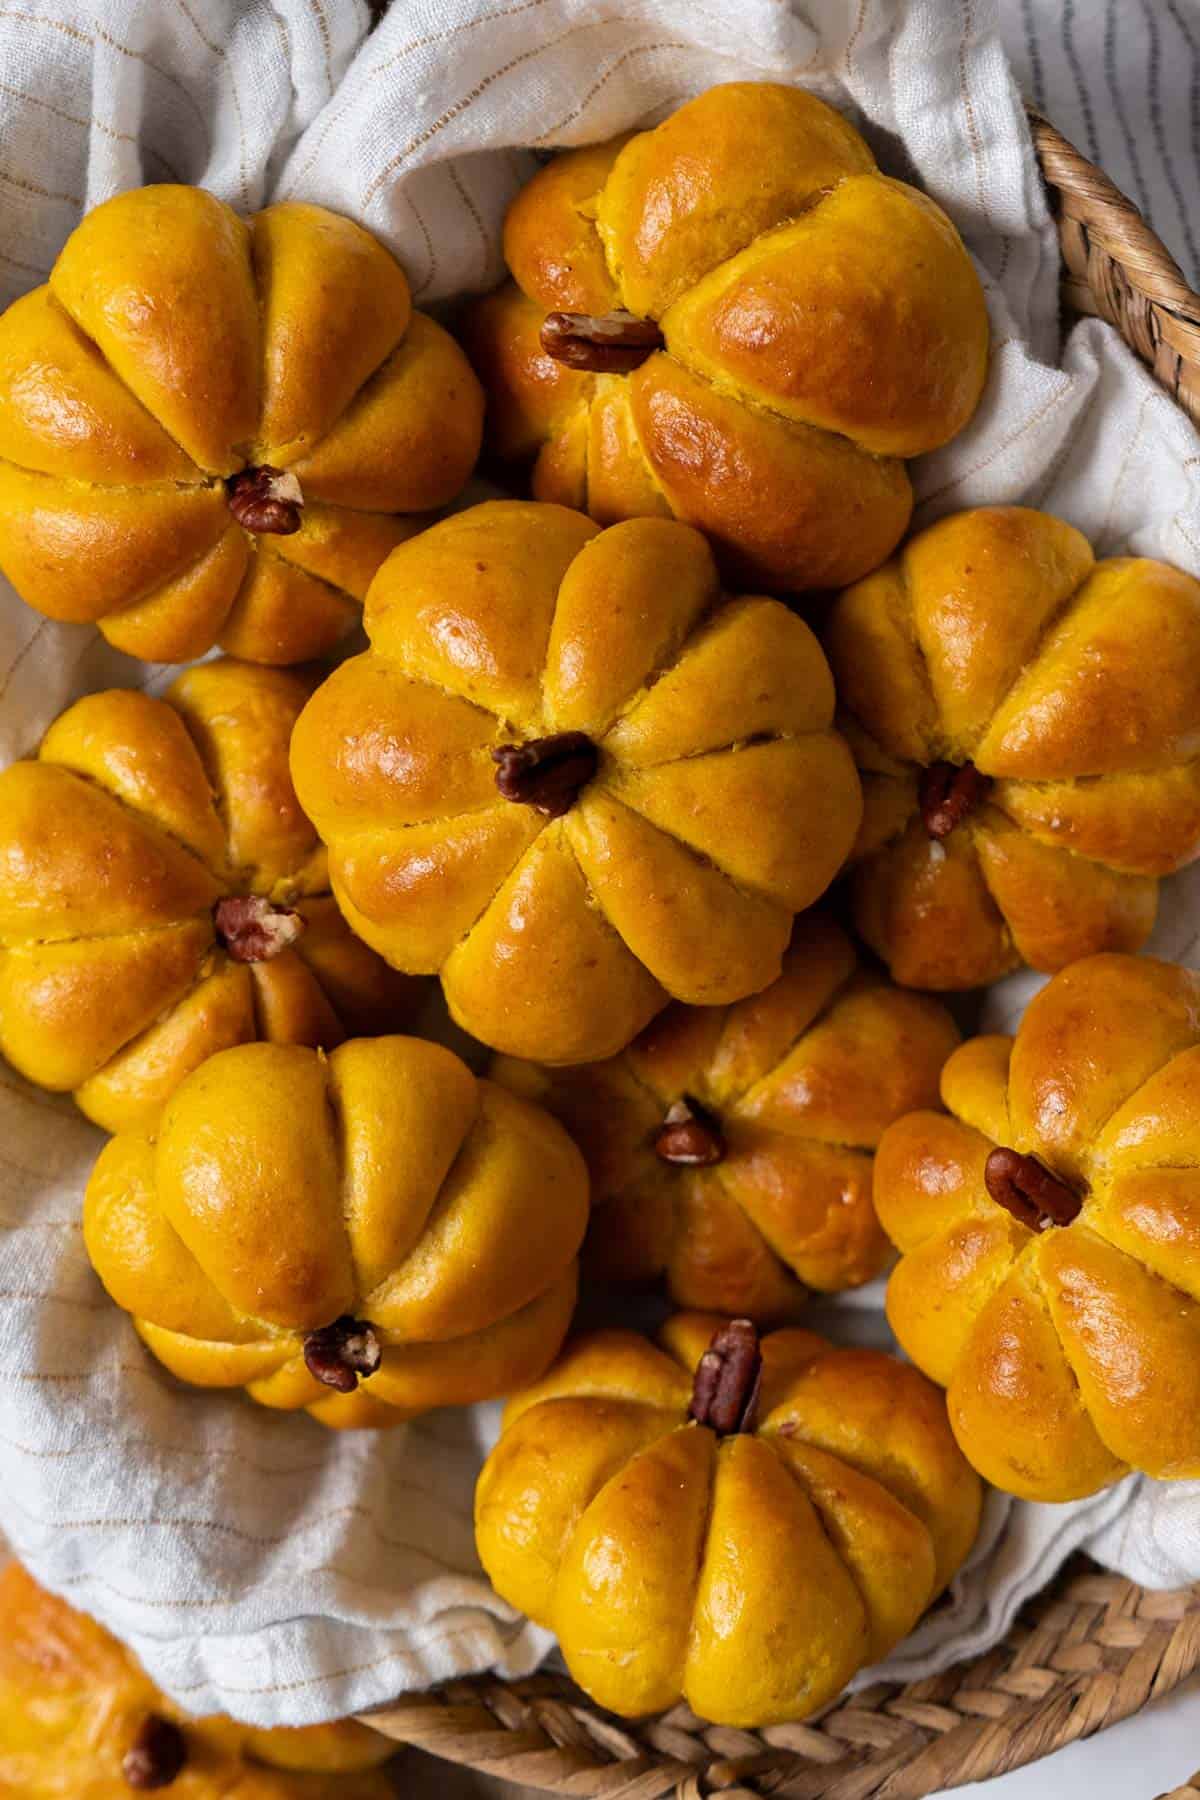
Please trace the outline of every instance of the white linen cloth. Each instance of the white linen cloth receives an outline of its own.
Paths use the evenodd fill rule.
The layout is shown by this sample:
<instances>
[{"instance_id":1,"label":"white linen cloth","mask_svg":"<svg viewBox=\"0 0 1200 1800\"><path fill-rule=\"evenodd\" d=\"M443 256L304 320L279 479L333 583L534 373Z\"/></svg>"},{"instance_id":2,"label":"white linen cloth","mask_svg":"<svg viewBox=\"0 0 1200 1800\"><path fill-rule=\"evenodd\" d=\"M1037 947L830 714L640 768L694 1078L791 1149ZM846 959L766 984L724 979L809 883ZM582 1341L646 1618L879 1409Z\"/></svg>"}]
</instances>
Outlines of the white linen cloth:
<instances>
[{"instance_id":1,"label":"white linen cloth","mask_svg":"<svg viewBox=\"0 0 1200 1800\"><path fill-rule=\"evenodd\" d=\"M989 391L973 424L952 446L916 467L923 519L975 502L1024 500L1062 512L1108 553L1128 549L1166 557L1200 574L1200 439L1108 330L1091 321L1058 344L1056 246L993 6L980 0L522 0L397 0L373 36L359 0L0 0L0 300L38 282L84 207L140 180L195 180L247 210L275 195L308 197L356 216L397 249L423 304L499 278L498 222L529 161L519 148L591 141L661 114L711 83L741 77L803 82L859 118L889 170L917 178L954 216L986 276L996 338ZM0 1071L0 1523L36 1574L126 1638L168 1692L198 1712L219 1707L258 1724L299 1724L384 1703L400 1692L483 1667L527 1673L549 1644L492 1597L474 1562L470 1515L473 1476L495 1430L496 1408L435 1415L389 1434L340 1437L231 1397L182 1390L145 1354L88 1269L79 1231L80 1193L101 1138L71 1108ZM1142 1581L1170 1585L1200 1576L1200 1488L1131 1482L1082 1505L1058 1509L991 1502L986 1533L951 1599L886 1666L891 1674L923 1673L986 1645L1076 1546ZM46 624L0 591L0 760L26 753L69 699L109 682L150 683L160 675L106 650L91 629ZM1195 957L1200 881L1166 885L1162 943ZM880 1331L877 1290L833 1309L834 1329ZM1016 1016L1028 980L992 997L997 1015ZM1051 15L1057 0L1026 0L1022 11Z\"/></svg>"}]
</instances>

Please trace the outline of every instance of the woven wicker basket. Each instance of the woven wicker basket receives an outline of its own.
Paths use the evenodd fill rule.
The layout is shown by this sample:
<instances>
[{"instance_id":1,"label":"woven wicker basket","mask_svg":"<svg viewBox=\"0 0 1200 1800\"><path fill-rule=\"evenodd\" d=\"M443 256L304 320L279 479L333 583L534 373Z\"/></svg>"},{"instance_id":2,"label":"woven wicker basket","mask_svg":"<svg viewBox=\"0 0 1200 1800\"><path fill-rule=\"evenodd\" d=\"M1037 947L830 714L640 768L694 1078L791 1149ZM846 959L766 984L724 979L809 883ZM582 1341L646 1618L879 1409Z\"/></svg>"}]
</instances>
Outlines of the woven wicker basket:
<instances>
[{"instance_id":1,"label":"woven wicker basket","mask_svg":"<svg viewBox=\"0 0 1200 1800\"><path fill-rule=\"evenodd\" d=\"M432 1695L408 1697L368 1722L390 1738L509 1781L578 1799L635 1800L777 1797L788 1800L910 1800L1015 1769L1126 1718L1200 1668L1200 1587L1154 1593L1077 1561L1023 1613L1002 1643L983 1657L905 1687L879 1683L806 1723L752 1732L711 1727L684 1708L631 1726L599 1711L564 1675L549 1673L508 1685L490 1676L456 1682ZM1035 144L1057 218L1064 263L1062 294L1068 312L1096 314L1116 327L1169 393L1200 424L1200 298L1131 202L1048 123L1031 112ZM1163 1800L1198 1800L1198 1777Z\"/></svg>"}]
</instances>

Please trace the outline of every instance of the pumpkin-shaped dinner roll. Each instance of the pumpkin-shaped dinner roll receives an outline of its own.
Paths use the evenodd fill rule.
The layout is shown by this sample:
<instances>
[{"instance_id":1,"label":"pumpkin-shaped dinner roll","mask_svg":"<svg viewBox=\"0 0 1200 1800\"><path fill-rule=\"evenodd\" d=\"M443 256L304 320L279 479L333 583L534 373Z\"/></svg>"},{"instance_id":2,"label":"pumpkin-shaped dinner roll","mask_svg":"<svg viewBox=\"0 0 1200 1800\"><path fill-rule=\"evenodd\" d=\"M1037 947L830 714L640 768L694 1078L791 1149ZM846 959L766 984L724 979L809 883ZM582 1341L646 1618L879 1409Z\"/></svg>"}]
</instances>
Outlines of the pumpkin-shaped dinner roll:
<instances>
[{"instance_id":1,"label":"pumpkin-shaped dinner roll","mask_svg":"<svg viewBox=\"0 0 1200 1800\"><path fill-rule=\"evenodd\" d=\"M891 1252L871 1200L872 1152L887 1124L918 1107L936 1106L941 1065L960 1040L951 1017L938 1002L894 987L860 962L849 940L831 921L812 913L798 920L780 977L763 992L724 1008L671 1005L621 1054L600 1064L554 1069L501 1056L492 1062L492 1077L552 1111L567 1126L589 1162L593 1208L584 1267L595 1280L642 1284L662 1279L678 1305L751 1316L759 1322L788 1317L805 1301L807 1288L831 1292L859 1285L880 1273Z\"/></svg>"},{"instance_id":2,"label":"pumpkin-shaped dinner roll","mask_svg":"<svg viewBox=\"0 0 1200 1800\"><path fill-rule=\"evenodd\" d=\"M1161 1480L1200 1476L1200 974L1155 960L1103 954L1071 966L1047 985L1028 1007L1015 1038L985 1036L966 1042L945 1064L941 1093L950 1114L917 1112L891 1126L876 1153L875 1196L881 1220L903 1255L889 1282L887 1309L896 1337L920 1368L947 1387L951 1420L962 1449L987 1480L1028 1499L1065 1501L1089 1494L1134 1468Z\"/></svg>"},{"instance_id":3,"label":"pumpkin-shaped dinner roll","mask_svg":"<svg viewBox=\"0 0 1200 1800\"><path fill-rule=\"evenodd\" d=\"M767 986L779 973L794 913L815 901L837 872L856 833L862 804L852 757L832 725L833 685L823 654L809 629L776 600L723 596L710 551L698 532L670 520L635 520L602 532L581 513L535 503L495 502L455 515L392 554L372 584L364 616L372 650L335 670L304 710L292 740L292 771L299 797L329 847L332 886L353 929L399 970L439 973L451 1012L467 1030L496 1049L545 1062L576 1062L615 1054L671 998L721 1005Z\"/></svg>"},{"instance_id":4,"label":"pumpkin-shaped dinner roll","mask_svg":"<svg viewBox=\"0 0 1200 1800\"><path fill-rule=\"evenodd\" d=\"M476 1495L476 1539L484 1566L500 1596L557 1635L571 1675L600 1705L624 1716L660 1711L684 1699L703 1719L747 1729L805 1717L831 1700L859 1668L882 1657L908 1632L962 1564L977 1535L982 1487L953 1442L940 1393L913 1368L877 1351L837 1349L808 1331L786 1328L760 1340L751 1323L690 1311L667 1321L659 1348L630 1331L604 1331L572 1342L546 1377L509 1401L499 1442L481 1472Z\"/></svg>"},{"instance_id":5,"label":"pumpkin-shaped dinner roll","mask_svg":"<svg viewBox=\"0 0 1200 1800\"><path fill-rule=\"evenodd\" d=\"M345 1042L330 1055L297 1046L250 1044L214 1056L185 1081L166 1108L155 1140L132 1132L112 1139L97 1161L84 1198L84 1239L96 1272L154 1354L180 1379L205 1387L243 1387L264 1406L306 1410L335 1428L391 1425L431 1408L494 1397L538 1376L560 1347L576 1291L576 1256L587 1221L587 1175L581 1156L560 1125L539 1109L474 1075L450 1050L410 1037Z\"/></svg>"},{"instance_id":6,"label":"pumpkin-shaped dinner roll","mask_svg":"<svg viewBox=\"0 0 1200 1800\"><path fill-rule=\"evenodd\" d=\"M288 769L289 733L314 684L312 678L223 659L185 671L159 700L125 688L86 696L58 718L34 758L0 772L0 1050L26 1077L51 1089L72 1090L84 1113L110 1131L150 1128L173 1089L207 1055L256 1037L332 1048L346 1036L397 1029L413 1012L423 987L396 974L350 932L330 894L325 851L295 798Z\"/></svg>"},{"instance_id":7,"label":"pumpkin-shaped dinner roll","mask_svg":"<svg viewBox=\"0 0 1200 1800\"><path fill-rule=\"evenodd\" d=\"M904 459L946 443L967 423L979 400L987 367L988 325L981 286L957 232L935 203L910 187L882 176L859 132L826 104L796 87L747 82L714 87L650 130L559 155L539 171L508 209L503 246L514 281L473 306L465 340L488 393L490 448L503 459L533 459L534 497L587 509L602 524L641 515L676 516L705 530L736 581L787 591L842 585L869 571L891 552L906 528L913 500Z\"/></svg>"},{"instance_id":8,"label":"pumpkin-shaped dinner roll","mask_svg":"<svg viewBox=\"0 0 1200 1800\"><path fill-rule=\"evenodd\" d=\"M246 221L201 188L161 184L123 193L87 214L63 247L46 284L16 301L0 319L0 567L27 603L54 619L95 622L114 646L146 660L183 661L219 644L241 658L282 665L321 655L354 625L366 586L381 560L422 522L417 516L452 500L472 471L482 432L482 395L463 354L441 327L412 309L406 276L385 248L351 220L306 203L282 202Z\"/></svg>"},{"instance_id":9,"label":"pumpkin-shaped dinner roll","mask_svg":"<svg viewBox=\"0 0 1200 1800\"><path fill-rule=\"evenodd\" d=\"M1200 854L1200 581L1164 563L1130 556L1097 562L1081 533L1050 515L1019 507L987 507L951 515L913 537L893 561L837 597L826 641L864 783L865 813L856 852L853 899L857 928L903 984L954 990L989 983L1024 963L1050 973L1099 950L1137 950L1155 919L1158 880Z\"/></svg>"},{"instance_id":10,"label":"pumpkin-shaped dinner roll","mask_svg":"<svg viewBox=\"0 0 1200 1800\"><path fill-rule=\"evenodd\" d=\"M222 1717L193 1718L164 1698L128 1651L101 1626L40 1588L19 1565L11 1563L0 1578L0 1793L12 1800L129 1800L131 1793L169 1789L173 1800L394 1800L396 1789L381 1769L396 1747L353 1720L295 1729L256 1730Z\"/></svg>"}]
</instances>

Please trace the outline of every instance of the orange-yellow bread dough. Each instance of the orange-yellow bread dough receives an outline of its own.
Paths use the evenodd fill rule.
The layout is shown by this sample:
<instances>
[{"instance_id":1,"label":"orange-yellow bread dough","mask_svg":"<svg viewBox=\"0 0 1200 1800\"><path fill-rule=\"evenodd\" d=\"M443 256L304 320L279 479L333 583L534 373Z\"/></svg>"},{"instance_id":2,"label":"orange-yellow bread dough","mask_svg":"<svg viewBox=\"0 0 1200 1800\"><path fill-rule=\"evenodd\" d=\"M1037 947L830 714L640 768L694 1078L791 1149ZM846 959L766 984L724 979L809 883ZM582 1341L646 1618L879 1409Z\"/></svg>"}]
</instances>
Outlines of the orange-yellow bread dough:
<instances>
[{"instance_id":1,"label":"orange-yellow bread dough","mask_svg":"<svg viewBox=\"0 0 1200 1800\"><path fill-rule=\"evenodd\" d=\"M791 1317L811 1289L836 1292L879 1275L891 1253L871 1200L872 1152L887 1124L917 1107L936 1106L941 1066L960 1039L948 1012L934 1000L895 988L861 961L844 933L828 919L812 913L798 919L780 978L761 993L727 1007L668 1007L621 1055L599 1064L557 1070L500 1056L491 1065L491 1077L551 1110L571 1131L590 1165L593 1209L583 1267L592 1280L645 1285L663 1278L675 1304L748 1316L761 1323Z\"/></svg>"},{"instance_id":2,"label":"orange-yellow bread dough","mask_svg":"<svg viewBox=\"0 0 1200 1800\"><path fill-rule=\"evenodd\" d=\"M457 513L392 554L372 584L364 615L371 651L342 664L313 696L292 736L292 773L301 802L329 847L332 887L355 932L400 970L439 973L452 1016L487 1045L551 1064L598 1059L618 1052L670 999L719 1006L764 988L779 974L794 915L817 899L838 872L859 826L861 799L851 754L833 726L834 688L823 653L809 628L776 599L725 596L703 536L675 520L637 519L602 531L580 512L512 500Z\"/></svg>"},{"instance_id":3,"label":"orange-yellow bread dough","mask_svg":"<svg viewBox=\"0 0 1200 1800\"><path fill-rule=\"evenodd\" d=\"M0 1800L123 1800L152 1785L175 1800L391 1800L398 1790L382 1769L395 1747L354 1721L296 1729L255 1730L223 1717L192 1718L159 1693L129 1652L97 1623L39 1587L17 1563L10 1563L0 1578ZM157 1734L159 1772L165 1774L183 1758L170 1781L139 1781L137 1770L154 1772L155 1722L166 1730ZM132 1782L125 1773L126 1757L131 1757ZM138 1742L150 1745L139 1759Z\"/></svg>"},{"instance_id":4,"label":"orange-yellow bread dough","mask_svg":"<svg viewBox=\"0 0 1200 1800\"><path fill-rule=\"evenodd\" d=\"M649 131L561 154L538 172L509 208L503 246L513 281L473 306L464 338L488 394L489 447L502 459L533 459L533 496L586 510L603 525L636 516L676 517L704 529L733 581L783 592L839 586L866 574L892 551L907 526L913 500L904 459L945 444L971 419L986 377L989 332L982 288L951 221L925 195L880 173L864 140L844 118L803 89L740 81L711 88ZM580 364L546 346L558 315L581 315L601 353ZM627 361L618 352L622 330L651 346Z\"/></svg>"},{"instance_id":5,"label":"orange-yellow bread dough","mask_svg":"<svg viewBox=\"0 0 1200 1800\"><path fill-rule=\"evenodd\" d=\"M406 275L384 247L353 221L307 203L281 202L245 221L203 189L167 184L126 191L92 210L69 237L45 285L21 297L0 318L0 567L27 603L53 619L94 622L115 647L146 660L179 662L217 645L250 661L286 665L324 654L356 624L367 585L382 559L461 489L475 464L482 430L483 395L461 350L441 327L412 308Z\"/></svg>"},{"instance_id":6,"label":"orange-yellow bread dough","mask_svg":"<svg viewBox=\"0 0 1200 1800\"><path fill-rule=\"evenodd\" d=\"M483 1565L502 1598L557 1634L571 1676L602 1706L624 1716L660 1711L681 1701L714 1723L751 1728L802 1718L831 1701L858 1669L881 1658L910 1630L962 1564L978 1532L982 1486L954 1444L941 1395L918 1371L878 1351L837 1349L808 1331L785 1328L761 1340L761 1384L755 1393L753 1326L687 1311L667 1321L658 1347L630 1331L606 1331L574 1340L545 1378L509 1401L499 1442L483 1468L476 1492L476 1539Z\"/></svg>"},{"instance_id":7,"label":"orange-yellow bread dough","mask_svg":"<svg viewBox=\"0 0 1200 1800\"><path fill-rule=\"evenodd\" d=\"M559 1348L571 1316L587 1212L587 1176L582 1157L561 1126L544 1111L475 1076L452 1051L413 1037L349 1040L330 1053L261 1042L223 1051L190 1074L167 1105L155 1138L129 1133L113 1138L100 1155L84 1195L83 1224L87 1254L113 1300L130 1314L146 1346L181 1380L205 1387L246 1389L256 1402L284 1410L304 1409L333 1428L388 1426L435 1407L497 1397L540 1375Z\"/></svg>"},{"instance_id":8,"label":"orange-yellow bread dough","mask_svg":"<svg viewBox=\"0 0 1200 1800\"><path fill-rule=\"evenodd\" d=\"M1153 959L1107 954L1080 961L1055 977L1030 1003L1015 1038L984 1036L966 1042L947 1062L941 1082L947 1113L917 1112L889 1127L876 1154L875 1198L879 1216L901 1253L886 1296L888 1316L899 1342L921 1369L948 1389L949 1414L960 1446L986 1480L1025 1498L1063 1502L1093 1493L1135 1468L1159 1480L1200 1478L1200 974Z\"/></svg>"},{"instance_id":9,"label":"orange-yellow bread dough","mask_svg":"<svg viewBox=\"0 0 1200 1800\"><path fill-rule=\"evenodd\" d=\"M1024 963L1050 974L1083 955L1139 949L1154 924L1159 879L1200 855L1200 581L1166 563L1129 556L1097 562L1085 537L1057 517L1021 507L985 507L950 515L912 538L892 561L837 597L825 636L846 728L862 773L866 809L854 859L853 902L856 927L901 983L925 989L961 989L990 983Z\"/></svg>"},{"instance_id":10,"label":"orange-yellow bread dough","mask_svg":"<svg viewBox=\"0 0 1200 1800\"><path fill-rule=\"evenodd\" d=\"M72 1090L84 1113L110 1131L149 1129L179 1081L211 1053L256 1037L333 1048L346 1036L397 1029L408 1022L425 987L398 975L352 934L331 896L325 851L296 800L287 765L290 732L315 683L313 677L222 659L186 670L161 699L119 688L79 700L51 726L36 757L0 772L0 1051L28 1078L54 1090Z\"/></svg>"}]
</instances>

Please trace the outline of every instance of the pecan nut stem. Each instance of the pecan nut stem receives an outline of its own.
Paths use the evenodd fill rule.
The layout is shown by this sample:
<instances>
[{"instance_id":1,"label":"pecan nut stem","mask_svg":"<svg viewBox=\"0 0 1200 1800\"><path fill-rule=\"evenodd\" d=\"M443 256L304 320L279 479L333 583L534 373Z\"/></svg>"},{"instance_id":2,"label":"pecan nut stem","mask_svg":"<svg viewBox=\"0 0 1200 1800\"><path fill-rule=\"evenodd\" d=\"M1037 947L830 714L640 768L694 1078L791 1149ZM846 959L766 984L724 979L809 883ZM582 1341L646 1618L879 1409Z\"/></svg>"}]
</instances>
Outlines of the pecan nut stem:
<instances>
[{"instance_id":1,"label":"pecan nut stem","mask_svg":"<svg viewBox=\"0 0 1200 1800\"><path fill-rule=\"evenodd\" d=\"M960 766L940 760L923 771L919 787L919 807L925 829L930 838L940 841L945 838L981 804L992 786L991 778L983 774L969 761Z\"/></svg>"},{"instance_id":2,"label":"pecan nut stem","mask_svg":"<svg viewBox=\"0 0 1200 1800\"><path fill-rule=\"evenodd\" d=\"M722 1436L753 1431L756 1423L761 1389L762 1361L758 1333L752 1322L746 1319L734 1319L717 1331L696 1369L689 1414L692 1419Z\"/></svg>"},{"instance_id":3,"label":"pecan nut stem","mask_svg":"<svg viewBox=\"0 0 1200 1800\"><path fill-rule=\"evenodd\" d=\"M187 1764L187 1749L185 1737L178 1726L156 1714L149 1714L145 1718L123 1760L122 1771L126 1784L136 1791L148 1791L164 1788L173 1784Z\"/></svg>"},{"instance_id":4,"label":"pecan nut stem","mask_svg":"<svg viewBox=\"0 0 1200 1800\"><path fill-rule=\"evenodd\" d=\"M655 1152L662 1161L675 1166L708 1166L721 1162L726 1154L726 1143L716 1117L690 1096L686 1096L672 1104L654 1141Z\"/></svg>"},{"instance_id":5,"label":"pecan nut stem","mask_svg":"<svg viewBox=\"0 0 1200 1800\"><path fill-rule=\"evenodd\" d=\"M299 481L294 474L264 464L246 468L226 482L227 504L234 517L245 530L257 534L290 535L299 530L304 499Z\"/></svg>"},{"instance_id":6,"label":"pecan nut stem","mask_svg":"<svg viewBox=\"0 0 1200 1800\"><path fill-rule=\"evenodd\" d=\"M269 961L296 942L306 929L306 921L296 910L274 904L261 896L228 896L217 902L213 910L215 930L219 941L234 962L257 963Z\"/></svg>"},{"instance_id":7,"label":"pecan nut stem","mask_svg":"<svg viewBox=\"0 0 1200 1800\"><path fill-rule=\"evenodd\" d=\"M568 732L524 743L500 746L490 753L497 766L496 786L503 797L513 802L530 806L549 818L558 818L569 810L584 787L594 778L599 762L599 752L585 733Z\"/></svg>"},{"instance_id":8,"label":"pecan nut stem","mask_svg":"<svg viewBox=\"0 0 1200 1800\"><path fill-rule=\"evenodd\" d=\"M308 1371L316 1380L340 1393L351 1393L357 1388L359 1380L375 1373L381 1365L382 1347L372 1324L344 1314L328 1326L309 1333L304 1341L303 1354Z\"/></svg>"},{"instance_id":9,"label":"pecan nut stem","mask_svg":"<svg viewBox=\"0 0 1200 1800\"><path fill-rule=\"evenodd\" d=\"M1053 1226L1067 1226L1077 1219L1084 1201L1069 1185L1051 1173L1039 1159L1007 1147L997 1147L987 1158L984 1171L985 1184L990 1197L1021 1223L1037 1233Z\"/></svg>"},{"instance_id":10,"label":"pecan nut stem","mask_svg":"<svg viewBox=\"0 0 1200 1800\"><path fill-rule=\"evenodd\" d=\"M599 373L624 374L636 369L664 344L663 334L654 320L638 317L622 308L605 315L593 315L555 311L547 315L540 329L540 344L548 355L570 368Z\"/></svg>"}]
</instances>

